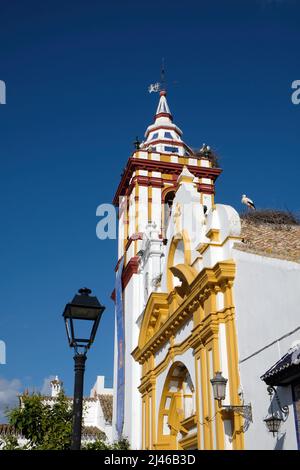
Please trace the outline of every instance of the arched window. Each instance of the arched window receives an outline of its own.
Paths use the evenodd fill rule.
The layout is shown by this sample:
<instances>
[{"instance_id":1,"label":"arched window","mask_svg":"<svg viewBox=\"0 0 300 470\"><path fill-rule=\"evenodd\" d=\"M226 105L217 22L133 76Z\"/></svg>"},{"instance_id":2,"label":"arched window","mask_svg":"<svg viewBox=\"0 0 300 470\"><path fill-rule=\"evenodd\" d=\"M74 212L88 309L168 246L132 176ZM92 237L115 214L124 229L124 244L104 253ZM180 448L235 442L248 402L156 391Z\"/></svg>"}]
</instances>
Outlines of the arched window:
<instances>
[{"instance_id":1,"label":"arched window","mask_svg":"<svg viewBox=\"0 0 300 470\"><path fill-rule=\"evenodd\" d=\"M164 215L163 226L163 231L164 237L165 237L171 214L172 211L173 201L175 197L175 191L168 191L166 195L163 202L164 208L164 212L163 210Z\"/></svg>"}]
</instances>

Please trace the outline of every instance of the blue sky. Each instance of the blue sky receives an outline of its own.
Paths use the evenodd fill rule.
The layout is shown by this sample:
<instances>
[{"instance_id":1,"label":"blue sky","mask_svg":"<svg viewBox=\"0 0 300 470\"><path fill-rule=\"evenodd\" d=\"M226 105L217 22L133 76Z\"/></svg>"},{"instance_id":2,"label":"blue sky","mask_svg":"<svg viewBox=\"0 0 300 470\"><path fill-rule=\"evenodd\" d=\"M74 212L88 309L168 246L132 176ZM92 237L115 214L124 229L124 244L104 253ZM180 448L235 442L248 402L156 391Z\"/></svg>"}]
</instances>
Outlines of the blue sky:
<instances>
[{"instance_id":1,"label":"blue sky","mask_svg":"<svg viewBox=\"0 0 300 470\"><path fill-rule=\"evenodd\" d=\"M223 173L218 181L216 200L241 209L240 200L242 192L252 197L259 208L271 207L299 211L299 131L300 107L291 103L291 83L299 78L300 4L295 0L227 0L169 1L157 3L128 1L17 1L2 0L0 24L0 77L7 85L7 105L0 105L0 180L1 208L0 254L1 272L0 337L7 344L7 365L0 365L0 404L10 403L16 392L27 387L41 389L47 377L59 374L69 395L73 387L73 359L67 344L61 316L65 303L71 299L78 288L88 285L106 307L94 345L89 353L86 375L86 394L92 386L97 374L112 379L114 309L110 296L114 286L114 269L117 259L117 246L115 240L101 241L96 237L96 206L112 199L136 135L142 136L156 109L157 95L147 93L147 85L158 80L161 58L165 57L169 86L168 101L176 123L183 129L185 141L192 147L200 147L204 141L219 153Z\"/></svg>"}]
</instances>

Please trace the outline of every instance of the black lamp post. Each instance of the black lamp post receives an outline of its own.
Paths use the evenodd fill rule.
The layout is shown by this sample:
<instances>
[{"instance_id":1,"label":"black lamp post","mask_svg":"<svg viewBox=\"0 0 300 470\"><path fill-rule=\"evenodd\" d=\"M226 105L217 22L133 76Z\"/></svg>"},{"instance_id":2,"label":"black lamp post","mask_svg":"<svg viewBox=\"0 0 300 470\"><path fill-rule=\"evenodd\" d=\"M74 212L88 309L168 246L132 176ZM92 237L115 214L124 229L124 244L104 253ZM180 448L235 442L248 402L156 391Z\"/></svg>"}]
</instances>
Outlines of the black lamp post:
<instances>
[{"instance_id":1,"label":"black lamp post","mask_svg":"<svg viewBox=\"0 0 300 470\"><path fill-rule=\"evenodd\" d=\"M65 322L69 345L74 348L75 375L74 390L73 415L73 422L71 450L80 450L81 442L82 410L83 390L85 364L87 351L91 346L94 340L101 317L105 307L101 305L96 296L90 296L91 290L87 288L81 288L70 303L65 306L63 315ZM85 334L80 333L82 325L89 328L85 329Z\"/></svg>"}]
</instances>

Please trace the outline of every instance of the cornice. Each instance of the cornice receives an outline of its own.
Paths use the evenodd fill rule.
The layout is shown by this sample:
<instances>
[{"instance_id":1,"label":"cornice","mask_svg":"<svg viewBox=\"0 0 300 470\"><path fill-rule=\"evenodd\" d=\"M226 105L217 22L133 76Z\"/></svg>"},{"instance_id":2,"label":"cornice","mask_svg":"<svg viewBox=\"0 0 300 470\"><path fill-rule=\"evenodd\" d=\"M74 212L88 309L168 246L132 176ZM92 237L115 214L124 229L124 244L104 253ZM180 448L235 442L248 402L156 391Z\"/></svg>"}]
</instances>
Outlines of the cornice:
<instances>
[{"instance_id":1,"label":"cornice","mask_svg":"<svg viewBox=\"0 0 300 470\"><path fill-rule=\"evenodd\" d=\"M184 164L147 159L136 158L132 156L129 159L125 170L123 174L114 198L112 203L116 206L119 206L119 197L125 195L130 185L130 181L135 170L158 171L167 174L179 175L182 171ZM186 165L191 172L198 178L208 178L215 181L222 171L220 168L215 168L190 165ZM208 185L200 183L200 185L205 193L205 187L208 192L212 191L212 185Z\"/></svg>"}]
</instances>

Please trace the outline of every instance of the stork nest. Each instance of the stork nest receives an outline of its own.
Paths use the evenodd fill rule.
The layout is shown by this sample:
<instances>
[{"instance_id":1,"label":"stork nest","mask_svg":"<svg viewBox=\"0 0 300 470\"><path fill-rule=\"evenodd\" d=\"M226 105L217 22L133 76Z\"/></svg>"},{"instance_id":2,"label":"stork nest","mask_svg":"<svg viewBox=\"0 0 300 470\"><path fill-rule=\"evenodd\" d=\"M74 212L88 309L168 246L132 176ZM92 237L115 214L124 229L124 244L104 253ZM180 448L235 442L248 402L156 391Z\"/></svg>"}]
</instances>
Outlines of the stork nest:
<instances>
[{"instance_id":1,"label":"stork nest","mask_svg":"<svg viewBox=\"0 0 300 470\"><path fill-rule=\"evenodd\" d=\"M199 159L202 158L206 158L212 163L212 167L215 168L219 168L219 157L213 149L203 151L194 149L193 151L193 155L194 157Z\"/></svg>"},{"instance_id":2,"label":"stork nest","mask_svg":"<svg viewBox=\"0 0 300 470\"><path fill-rule=\"evenodd\" d=\"M289 211L285 211L269 209L265 209L263 210L258 210L244 213L240 214L241 220L259 225L260 224L270 224L280 226L284 225L288 226L293 225L300 225L300 218L293 213Z\"/></svg>"}]
</instances>

